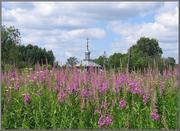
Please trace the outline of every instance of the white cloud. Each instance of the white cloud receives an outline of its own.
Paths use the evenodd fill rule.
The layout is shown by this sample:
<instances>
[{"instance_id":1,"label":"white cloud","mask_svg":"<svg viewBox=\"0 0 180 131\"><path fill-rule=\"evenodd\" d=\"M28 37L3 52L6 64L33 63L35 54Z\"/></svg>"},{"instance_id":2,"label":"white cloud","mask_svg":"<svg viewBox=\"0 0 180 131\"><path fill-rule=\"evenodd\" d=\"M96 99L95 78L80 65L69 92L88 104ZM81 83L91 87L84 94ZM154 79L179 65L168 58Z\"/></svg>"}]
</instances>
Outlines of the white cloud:
<instances>
[{"instance_id":1,"label":"white cloud","mask_svg":"<svg viewBox=\"0 0 180 131\"><path fill-rule=\"evenodd\" d=\"M122 39L113 43L112 44L112 52L114 51L118 51L125 52L125 48L126 50L133 44L135 44L138 39L143 36L152 38L156 38L159 42L160 47L164 50L163 56L169 56L171 55L176 58L176 61L178 61L178 13L178 8L176 4L176 6L172 6L172 5L167 8L167 4L166 3L163 7L158 10L158 12L155 17L155 21L154 22L150 22L139 24L125 23L127 22L121 21L114 21L110 23L110 26L115 33L119 34L122 38ZM167 9L169 10L164 10Z\"/></svg>"},{"instance_id":2,"label":"white cloud","mask_svg":"<svg viewBox=\"0 0 180 131\"><path fill-rule=\"evenodd\" d=\"M56 30L58 29L50 30L34 30L36 29L22 31L24 34L24 38L22 38L24 43L27 43L29 41L33 42L38 42L43 40L44 42L48 44L51 43L55 45L57 45L53 47L58 48L59 45L64 43L67 42L69 42L67 43L74 41L74 42L87 38L85 37L89 37L93 39L101 39L105 37L106 35L106 31L100 28L80 28L82 29L66 30ZM27 32L29 33L26 33Z\"/></svg>"},{"instance_id":3,"label":"white cloud","mask_svg":"<svg viewBox=\"0 0 180 131\"><path fill-rule=\"evenodd\" d=\"M152 12L151 8L155 8L159 7L162 3L154 2L146 2L148 3L140 2L111 2L113 3L105 2L32 2L27 4L26 7L27 7L28 4L31 5L31 8L23 8L25 4L25 3L20 4L17 2L11 5L9 1L7 4L10 4L13 8L9 8L9 9L3 7L2 14L4 20L3 21L10 18L13 19L11 23L12 24L17 24L18 22L18 26L25 28L50 28L68 25L71 26L88 26L98 20L113 20L129 18L144 14L151 12ZM7 5L6 4L6 2L3 2L3 5ZM18 21L15 23L13 22Z\"/></svg>"},{"instance_id":4,"label":"white cloud","mask_svg":"<svg viewBox=\"0 0 180 131\"><path fill-rule=\"evenodd\" d=\"M34 1L33 6L34 4L34 9L36 12L36 14L44 17L48 16L53 15L54 11L58 10L57 9L56 3L49 2L47 3L41 2L35 3Z\"/></svg>"},{"instance_id":5,"label":"white cloud","mask_svg":"<svg viewBox=\"0 0 180 131\"><path fill-rule=\"evenodd\" d=\"M176 7L173 11L169 12L170 11L163 12L156 16L156 21L161 24L168 27L173 27L177 28L178 26L178 7Z\"/></svg>"},{"instance_id":6,"label":"white cloud","mask_svg":"<svg viewBox=\"0 0 180 131\"><path fill-rule=\"evenodd\" d=\"M26 31L26 29L23 33L25 34L23 38L22 39L22 43L27 43L27 44L31 43L31 44L35 43L39 43L39 46L43 48L45 47L48 50L53 50L54 53L56 57L56 60L65 62L66 59L70 56L75 56L82 59L84 58L84 52L86 41L86 37L88 37L92 39L103 39L106 35L106 31L100 28L80 28L82 29L66 30L56 30L58 29L52 30L39 30L33 29ZM60 54L58 53L61 52Z\"/></svg>"},{"instance_id":7,"label":"white cloud","mask_svg":"<svg viewBox=\"0 0 180 131\"><path fill-rule=\"evenodd\" d=\"M119 48L123 53L129 46L133 45L130 43L135 43L139 36L146 36L158 38L161 47L162 45L164 49L169 48L170 50L171 43L177 46L177 30L178 8L176 4L168 2L162 3L164 2L3 2L2 15L2 23L8 26L14 25L16 28L20 29L22 36L22 42L36 44L47 49L52 49L57 58L57 60L66 58L71 55L74 56L82 55L83 49L82 43L84 43L86 37L90 37L90 39L106 39L109 33L105 27L108 22L110 22L110 29L112 26L112 30L120 36L119 41L113 42L112 46L117 52ZM155 17L155 22L148 22L141 24L135 24L127 23L128 20L138 17L138 18L142 18L147 15L153 13L156 12L157 14ZM175 54L176 51L172 53L174 48L178 48L174 45L172 50L166 51L170 54ZM103 23L105 25L100 25Z\"/></svg>"},{"instance_id":8,"label":"white cloud","mask_svg":"<svg viewBox=\"0 0 180 131\"><path fill-rule=\"evenodd\" d=\"M67 57L71 57L73 55L71 53L66 51L65 54Z\"/></svg>"}]
</instances>

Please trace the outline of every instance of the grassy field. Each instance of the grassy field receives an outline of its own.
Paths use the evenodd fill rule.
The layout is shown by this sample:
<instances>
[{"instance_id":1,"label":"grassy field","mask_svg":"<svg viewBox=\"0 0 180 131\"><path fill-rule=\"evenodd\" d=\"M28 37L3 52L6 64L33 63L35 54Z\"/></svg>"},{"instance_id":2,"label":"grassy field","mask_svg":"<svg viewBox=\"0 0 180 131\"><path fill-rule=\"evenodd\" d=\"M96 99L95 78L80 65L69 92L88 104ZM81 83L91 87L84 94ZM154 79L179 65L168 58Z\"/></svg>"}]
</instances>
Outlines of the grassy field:
<instances>
[{"instance_id":1,"label":"grassy field","mask_svg":"<svg viewBox=\"0 0 180 131\"><path fill-rule=\"evenodd\" d=\"M143 74L136 72L129 73L125 72L114 72L113 70L107 71L99 70L98 72L91 69L89 71L74 69L57 69L53 68L52 70L44 69L37 65L35 70L27 70L23 71L15 70L11 72L6 72L1 74L2 80L2 128L5 129L178 129L178 78L178 70L170 71L166 71L162 74L155 70L150 70Z\"/></svg>"}]
</instances>

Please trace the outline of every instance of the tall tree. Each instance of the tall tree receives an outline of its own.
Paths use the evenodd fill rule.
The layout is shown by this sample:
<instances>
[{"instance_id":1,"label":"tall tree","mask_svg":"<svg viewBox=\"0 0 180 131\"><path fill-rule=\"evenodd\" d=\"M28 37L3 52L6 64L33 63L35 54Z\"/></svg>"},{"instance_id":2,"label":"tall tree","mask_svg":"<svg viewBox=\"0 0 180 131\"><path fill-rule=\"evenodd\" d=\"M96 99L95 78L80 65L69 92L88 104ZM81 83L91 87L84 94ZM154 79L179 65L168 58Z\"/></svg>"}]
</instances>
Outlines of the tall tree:
<instances>
[{"instance_id":1,"label":"tall tree","mask_svg":"<svg viewBox=\"0 0 180 131\"><path fill-rule=\"evenodd\" d=\"M18 46L20 43L20 34L19 30L15 28L12 26L11 26L7 28L5 26L1 26L1 43L2 59L2 66L7 63L8 64L17 64L18 59L19 55Z\"/></svg>"},{"instance_id":2,"label":"tall tree","mask_svg":"<svg viewBox=\"0 0 180 131\"><path fill-rule=\"evenodd\" d=\"M108 58L104 56L100 56L96 59L94 59L94 62L104 67L108 68Z\"/></svg>"},{"instance_id":3,"label":"tall tree","mask_svg":"<svg viewBox=\"0 0 180 131\"><path fill-rule=\"evenodd\" d=\"M78 62L77 58L73 57L69 57L67 60L66 64L69 66L73 66L77 64Z\"/></svg>"},{"instance_id":4,"label":"tall tree","mask_svg":"<svg viewBox=\"0 0 180 131\"><path fill-rule=\"evenodd\" d=\"M46 51L46 49L42 49L37 46L30 44L26 45L28 46L20 45L20 34L19 30L14 27L9 27L1 26L1 40L2 64L1 63L2 67L3 70L6 66L13 65L14 65L20 68L27 67L31 67L35 64L39 62L39 63L46 64L46 59L47 61L47 63L52 65L54 63L55 59L54 55L52 51Z\"/></svg>"},{"instance_id":5,"label":"tall tree","mask_svg":"<svg viewBox=\"0 0 180 131\"><path fill-rule=\"evenodd\" d=\"M128 52L129 54L131 49L131 66L130 68L140 69L144 70L143 69L148 67L150 65L152 68L154 63L152 62L157 61L161 58L162 52L163 54L161 47L160 49L159 44L157 40L156 39L152 39L144 37L141 37L137 42L136 44L131 47L130 48Z\"/></svg>"},{"instance_id":6,"label":"tall tree","mask_svg":"<svg viewBox=\"0 0 180 131\"><path fill-rule=\"evenodd\" d=\"M140 55L152 57L161 56L163 52L162 51L162 50L159 46L159 44L157 40L152 38L152 39L145 37L141 37L137 42L137 44L132 46L131 49L133 55L135 53Z\"/></svg>"}]
</instances>

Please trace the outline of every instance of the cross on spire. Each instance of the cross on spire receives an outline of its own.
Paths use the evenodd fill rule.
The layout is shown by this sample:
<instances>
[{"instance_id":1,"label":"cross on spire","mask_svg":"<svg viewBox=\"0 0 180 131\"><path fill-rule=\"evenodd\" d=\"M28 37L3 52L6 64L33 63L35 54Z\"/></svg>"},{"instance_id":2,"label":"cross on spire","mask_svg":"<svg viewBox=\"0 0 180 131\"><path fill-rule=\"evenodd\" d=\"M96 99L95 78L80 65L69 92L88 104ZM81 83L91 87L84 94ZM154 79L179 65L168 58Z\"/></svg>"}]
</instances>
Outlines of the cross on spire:
<instances>
[{"instance_id":1,"label":"cross on spire","mask_svg":"<svg viewBox=\"0 0 180 131\"><path fill-rule=\"evenodd\" d=\"M88 46L89 37L88 39L87 37L87 51L89 51Z\"/></svg>"}]
</instances>

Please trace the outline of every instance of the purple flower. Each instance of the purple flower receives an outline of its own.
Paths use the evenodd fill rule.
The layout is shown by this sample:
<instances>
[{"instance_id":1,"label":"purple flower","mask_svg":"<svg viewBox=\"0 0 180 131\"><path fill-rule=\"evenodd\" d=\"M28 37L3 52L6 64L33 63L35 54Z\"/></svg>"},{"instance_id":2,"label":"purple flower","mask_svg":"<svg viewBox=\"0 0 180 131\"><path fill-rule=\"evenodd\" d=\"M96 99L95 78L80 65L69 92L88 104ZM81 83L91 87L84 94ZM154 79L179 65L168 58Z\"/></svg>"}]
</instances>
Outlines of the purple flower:
<instances>
[{"instance_id":1,"label":"purple flower","mask_svg":"<svg viewBox=\"0 0 180 131\"><path fill-rule=\"evenodd\" d=\"M149 95L145 94L143 96L143 103L146 104L147 103L149 99Z\"/></svg>"},{"instance_id":2,"label":"purple flower","mask_svg":"<svg viewBox=\"0 0 180 131\"><path fill-rule=\"evenodd\" d=\"M19 90L20 87L19 82L15 82L14 85L15 89L18 90Z\"/></svg>"},{"instance_id":3,"label":"purple flower","mask_svg":"<svg viewBox=\"0 0 180 131\"><path fill-rule=\"evenodd\" d=\"M120 108L123 109L126 107L126 101L124 100L120 100L120 104L119 102L120 106Z\"/></svg>"},{"instance_id":4,"label":"purple flower","mask_svg":"<svg viewBox=\"0 0 180 131\"><path fill-rule=\"evenodd\" d=\"M108 127L112 122L112 118L109 116L107 116L105 122L105 123Z\"/></svg>"},{"instance_id":5,"label":"purple flower","mask_svg":"<svg viewBox=\"0 0 180 131\"><path fill-rule=\"evenodd\" d=\"M16 76L16 71L12 71L14 72L11 72L10 76L11 78L15 78L17 75Z\"/></svg>"},{"instance_id":6,"label":"purple flower","mask_svg":"<svg viewBox=\"0 0 180 131\"><path fill-rule=\"evenodd\" d=\"M139 88L139 84L135 82L130 82L129 84L130 88L130 92L133 94L138 94L142 95L143 94L143 90Z\"/></svg>"},{"instance_id":7,"label":"purple flower","mask_svg":"<svg viewBox=\"0 0 180 131\"><path fill-rule=\"evenodd\" d=\"M105 119L103 116L101 116L98 121L99 128L102 128L105 124L106 120Z\"/></svg>"},{"instance_id":8,"label":"purple flower","mask_svg":"<svg viewBox=\"0 0 180 131\"><path fill-rule=\"evenodd\" d=\"M63 102L65 100L66 96L65 92L61 91L63 92L59 92L58 95L58 101Z\"/></svg>"},{"instance_id":9,"label":"purple flower","mask_svg":"<svg viewBox=\"0 0 180 131\"><path fill-rule=\"evenodd\" d=\"M71 93L73 93L77 91L77 85L74 83L73 83L69 85L69 88L68 88Z\"/></svg>"},{"instance_id":10,"label":"purple flower","mask_svg":"<svg viewBox=\"0 0 180 131\"><path fill-rule=\"evenodd\" d=\"M100 87L100 91L101 93L105 93L108 89L108 82L106 81L105 83L104 81Z\"/></svg>"},{"instance_id":11,"label":"purple flower","mask_svg":"<svg viewBox=\"0 0 180 131\"><path fill-rule=\"evenodd\" d=\"M83 97L88 97L89 95L89 90L87 89L82 89L80 95Z\"/></svg>"},{"instance_id":12,"label":"purple flower","mask_svg":"<svg viewBox=\"0 0 180 131\"><path fill-rule=\"evenodd\" d=\"M120 84L126 84L128 81L128 79L126 75L124 74L122 74L119 78L118 80Z\"/></svg>"},{"instance_id":13,"label":"purple flower","mask_svg":"<svg viewBox=\"0 0 180 131\"><path fill-rule=\"evenodd\" d=\"M101 128L105 126L109 126L112 122L112 118L109 116L105 116L107 117L100 116L98 123L100 129Z\"/></svg>"},{"instance_id":14,"label":"purple flower","mask_svg":"<svg viewBox=\"0 0 180 131\"><path fill-rule=\"evenodd\" d=\"M156 121L158 121L160 118L160 116L157 112L157 110L154 110L151 114L152 119Z\"/></svg>"},{"instance_id":15,"label":"purple flower","mask_svg":"<svg viewBox=\"0 0 180 131\"><path fill-rule=\"evenodd\" d=\"M24 103L26 104L30 104L31 101L30 96L28 93L24 93L26 94L23 94L24 98Z\"/></svg>"}]
</instances>

